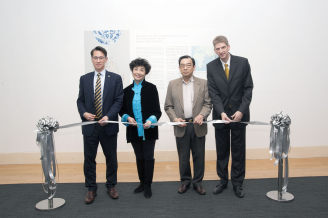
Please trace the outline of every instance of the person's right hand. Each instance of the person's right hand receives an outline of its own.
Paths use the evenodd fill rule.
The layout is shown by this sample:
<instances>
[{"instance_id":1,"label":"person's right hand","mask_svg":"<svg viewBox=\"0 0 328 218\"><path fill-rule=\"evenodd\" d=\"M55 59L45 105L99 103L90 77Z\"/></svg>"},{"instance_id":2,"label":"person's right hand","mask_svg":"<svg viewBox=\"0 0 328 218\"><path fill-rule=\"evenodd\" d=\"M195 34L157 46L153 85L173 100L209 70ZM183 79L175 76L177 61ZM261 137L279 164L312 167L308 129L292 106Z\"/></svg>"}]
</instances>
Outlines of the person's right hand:
<instances>
[{"instance_id":1,"label":"person's right hand","mask_svg":"<svg viewBox=\"0 0 328 218\"><path fill-rule=\"evenodd\" d=\"M175 117L174 122L187 122L181 118L176 118ZM188 125L184 123L185 124L181 124L177 125L180 127L184 127Z\"/></svg>"},{"instance_id":2,"label":"person's right hand","mask_svg":"<svg viewBox=\"0 0 328 218\"><path fill-rule=\"evenodd\" d=\"M130 117L128 117L127 120L129 123L137 123L134 118ZM132 126L137 126L137 124L129 124Z\"/></svg>"},{"instance_id":3,"label":"person's right hand","mask_svg":"<svg viewBox=\"0 0 328 218\"><path fill-rule=\"evenodd\" d=\"M96 116L90 113L86 112L83 114L83 117L89 121L94 121L95 117Z\"/></svg>"},{"instance_id":4,"label":"person's right hand","mask_svg":"<svg viewBox=\"0 0 328 218\"><path fill-rule=\"evenodd\" d=\"M221 119L226 121L230 121L228 122L224 123L226 124L229 124L231 122L231 118L230 120L226 113L222 112L224 113L221 113Z\"/></svg>"}]
</instances>

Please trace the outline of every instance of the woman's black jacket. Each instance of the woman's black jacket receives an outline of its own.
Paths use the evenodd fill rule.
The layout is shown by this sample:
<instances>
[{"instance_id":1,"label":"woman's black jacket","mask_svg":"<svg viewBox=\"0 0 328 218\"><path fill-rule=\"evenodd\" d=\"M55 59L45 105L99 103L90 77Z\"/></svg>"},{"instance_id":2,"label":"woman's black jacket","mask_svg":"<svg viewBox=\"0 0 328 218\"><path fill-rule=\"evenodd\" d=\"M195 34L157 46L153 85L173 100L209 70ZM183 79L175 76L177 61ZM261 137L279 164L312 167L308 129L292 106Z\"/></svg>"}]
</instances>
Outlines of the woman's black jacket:
<instances>
[{"instance_id":1,"label":"woman's black jacket","mask_svg":"<svg viewBox=\"0 0 328 218\"><path fill-rule=\"evenodd\" d=\"M143 124L152 114L157 118L157 122L160 118L162 113L160 107L159 98L157 89L155 85L144 80L142 83L141 94L141 108L142 112ZM133 111L132 103L134 95L134 91L132 89L134 86L134 82L124 89L123 105L119 114L121 117L125 114L128 114L130 117L135 118ZM143 138L138 136L137 127L129 125L126 130L126 135L127 143L132 142L139 142ZM144 135L146 140L154 140L158 139L158 128L156 125L154 128L144 129Z\"/></svg>"}]
</instances>

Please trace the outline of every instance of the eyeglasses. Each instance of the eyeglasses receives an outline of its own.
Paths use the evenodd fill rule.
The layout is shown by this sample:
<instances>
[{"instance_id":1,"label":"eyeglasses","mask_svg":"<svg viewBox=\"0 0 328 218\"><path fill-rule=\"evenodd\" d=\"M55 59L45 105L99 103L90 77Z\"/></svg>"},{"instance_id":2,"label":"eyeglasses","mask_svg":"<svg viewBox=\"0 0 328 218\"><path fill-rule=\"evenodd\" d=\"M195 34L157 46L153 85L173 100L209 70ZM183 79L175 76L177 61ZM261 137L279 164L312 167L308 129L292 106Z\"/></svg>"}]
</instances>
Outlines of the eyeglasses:
<instances>
[{"instance_id":1,"label":"eyeglasses","mask_svg":"<svg viewBox=\"0 0 328 218\"><path fill-rule=\"evenodd\" d=\"M186 68L184 67L190 68L194 65L190 64L188 64L184 65L186 64L182 64L178 67L182 68Z\"/></svg>"},{"instance_id":2,"label":"eyeglasses","mask_svg":"<svg viewBox=\"0 0 328 218\"><path fill-rule=\"evenodd\" d=\"M106 58L102 56L100 57L95 56L91 58L95 59L93 60L99 60L97 59L103 60Z\"/></svg>"}]
</instances>

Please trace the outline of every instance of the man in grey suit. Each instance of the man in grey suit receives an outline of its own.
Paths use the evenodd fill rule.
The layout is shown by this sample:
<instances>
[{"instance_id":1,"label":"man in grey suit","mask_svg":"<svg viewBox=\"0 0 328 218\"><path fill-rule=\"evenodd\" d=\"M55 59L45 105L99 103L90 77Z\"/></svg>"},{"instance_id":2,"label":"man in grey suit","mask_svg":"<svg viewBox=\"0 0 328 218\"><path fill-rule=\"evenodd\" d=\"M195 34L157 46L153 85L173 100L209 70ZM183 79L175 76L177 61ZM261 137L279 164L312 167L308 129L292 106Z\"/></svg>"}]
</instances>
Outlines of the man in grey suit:
<instances>
[{"instance_id":1,"label":"man in grey suit","mask_svg":"<svg viewBox=\"0 0 328 218\"><path fill-rule=\"evenodd\" d=\"M198 194L204 195L206 192L202 186L202 181L204 176L205 160L205 136L207 133L207 125L202 122L209 116L212 107L209 96L206 79L205 80L192 76L195 69L195 60L189 56L182 56L179 60L179 68L183 78L173 80L169 82L164 108L171 122L191 122L187 124L179 124L178 126L174 126L174 133L176 137L176 141L179 159L179 165L181 185L177 192L181 194L186 192L192 182L194 187ZM190 164L190 149L192 152L194 167L194 174L192 179Z\"/></svg>"},{"instance_id":2,"label":"man in grey suit","mask_svg":"<svg viewBox=\"0 0 328 218\"><path fill-rule=\"evenodd\" d=\"M229 54L230 46L226 37L222 36L217 36L213 41L214 51L220 57L207 64L207 77L209 93L212 100L213 108L213 120L221 119L228 122L224 124L214 124L215 128L215 132L217 156L217 173L221 180L214 189L214 194L218 194L227 188L228 180L228 165L230 153L230 133L231 135L231 154L232 158L231 173L231 180L236 196L241 198L245 195L242 186L245 176L245 149L246 125L237 122L250 120L249 106L252 98L253 83L251 73L250 66L246 58L236 56Z\"/></svg>"}]
</instances>

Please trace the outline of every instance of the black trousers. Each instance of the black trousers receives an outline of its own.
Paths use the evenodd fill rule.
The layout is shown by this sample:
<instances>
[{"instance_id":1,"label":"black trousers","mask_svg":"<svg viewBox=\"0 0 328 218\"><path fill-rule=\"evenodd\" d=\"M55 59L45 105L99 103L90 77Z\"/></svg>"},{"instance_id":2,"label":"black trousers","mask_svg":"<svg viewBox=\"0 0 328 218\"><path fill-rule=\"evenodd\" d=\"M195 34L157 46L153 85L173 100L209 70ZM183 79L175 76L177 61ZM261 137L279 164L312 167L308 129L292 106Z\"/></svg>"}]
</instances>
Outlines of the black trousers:
<instances>
[{"instance_id":1,"label":"black trousers","mask_svg":"<svg viewBox=\"0 0 328 218\"><path fill-rule=\"evenodd\" d=\"M229 124L225 124L222 129L216 128L215 129L216 146L217 158L217 173L221 180L221 184L227 184L229 176L228 175L228 165L230 154L230 142L231 144L231 155L232 159L231 170L231 181L233 185L237 187L242 186L245 176L245 153L246 129L246 125L238 123L231 123ZM227 115L231 118L232 114L229 108ZM229 137L231 133L231 138Z\"/></svg>"},{"instance_id":2,"label":"black trousers","mask_svg":"<svg viewBox=\"0 0 328 218\"><path fill-rule=\"evenodd\" d=\"M97 191L98 186L96 182L96 160L95 162L99 141L101 145L106 159L106 184L107 189L114 187L117 183L117 170L118 166L117 161L117 134L112 135L108 136L105 131L105 126L103 127L96 123L94 130L91 136L83 136L84 142L84 165L85 185L89 191Z\"/></svg>"},{"instance_id":3,"label":"black trousers","mask_svg":"<svg viewBox=\"0 0 328 218\"><path fill-rule=\"evenodd\" d=\"M154 160L154 154L155 144L156 140L141 140L138 142L131 142L132 146L133 146L136 157L136 159L141 160Z\"/></svg>"},{"instance_id":4,"label":"black trousers","mask_svg":"<svg viewBox=\"0 0 328 218\"><path fill-rule=\"evenodd\" d=\"M205 136L201 137L197 137L195 133L193 124L187 124L184 136L180 138L176 136L176 141L179 159L179 163L180 179L182 184L186 185L190 185L192 181L194 187L202 186L202 181L204 176L205 162ZM193 159L194 173L192 178L191 174L190 159L190 151L191 149Z\"/></svg>"}]
</instances>

